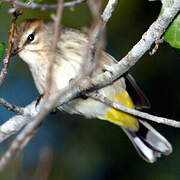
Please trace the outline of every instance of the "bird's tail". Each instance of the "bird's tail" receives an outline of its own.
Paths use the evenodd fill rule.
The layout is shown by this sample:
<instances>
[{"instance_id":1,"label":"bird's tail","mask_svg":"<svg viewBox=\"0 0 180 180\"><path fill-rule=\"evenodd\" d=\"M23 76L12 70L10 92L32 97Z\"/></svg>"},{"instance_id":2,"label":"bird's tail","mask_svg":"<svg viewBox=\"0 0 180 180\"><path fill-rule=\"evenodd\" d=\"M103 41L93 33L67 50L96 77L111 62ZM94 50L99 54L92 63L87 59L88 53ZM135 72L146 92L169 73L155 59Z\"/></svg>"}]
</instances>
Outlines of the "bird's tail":
<instances>
[{"instance_id":1,"label":"bird's tail","mask_svg":"<svg viewBox=\"0 0 180 180\"><path fill-rule=\"evenodd\" d=\"M139 130L136 132L130 130L126 128L123 128L124 132L126 133L138 152L141 157L148 162L152 163L156 161L157 157L159 157L162 155L160 154L169 155L172 151L172 147L170 143L159 133L147 123L141 120L139 120Z\"/></svg>"}]
</instances>

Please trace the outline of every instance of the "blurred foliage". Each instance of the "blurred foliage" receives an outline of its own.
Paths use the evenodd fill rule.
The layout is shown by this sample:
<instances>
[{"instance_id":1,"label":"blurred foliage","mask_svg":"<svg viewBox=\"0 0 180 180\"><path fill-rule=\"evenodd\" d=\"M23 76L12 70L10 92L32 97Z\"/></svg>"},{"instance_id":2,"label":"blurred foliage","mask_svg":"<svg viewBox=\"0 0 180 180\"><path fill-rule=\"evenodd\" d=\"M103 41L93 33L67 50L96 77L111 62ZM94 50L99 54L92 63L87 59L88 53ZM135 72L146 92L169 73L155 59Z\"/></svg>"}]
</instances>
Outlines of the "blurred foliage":
<instances>
[{"instance_id":1,"label":"blurred foliage","mask_svg":"<svg viewBox=\"0 0 180 180\"><path fill-rule=\"evenodd\" d=\"M29 0L19 0L20 2L29 3L31 1ZM33 2L38 3L39 3L43 0L33 0Z\"/></svg>"},{"instance_id":2,"label":"blurred foliage","mask_svg":"<svg viewBox=\"0 0 180 180\"><path fill-rule=\"evenodd\" d=\"M0 45L0 61L1 61L4 54L5 48L5 43L1 42Z\"/></svg>"},{"instance_id":3,"label":"blurred foliage","mask_svg":"<svg viewBox=\"0 0 180 180\"><path fill-rule=\"evenodd\" d=\"M30 1L28 0L18 0L21 2L28 3Z\"/></svg>"},{"instance_id":4,"label":"blurred foliage","mask_svg":"<svg viewBox=\"0 0 180 180\"><path fill-rule=\"evenodd\" d=\"M176 180L180 179L180 154L180 136L179 129L176 129L158 124L150 123L159 131L172 143L174 150L171 156L161 157L155 164L149 164L145 162L140 158L129 140L119 127L104 121L93 119L88 119L78 116L67 115L66 113L59 112L55 115L49 115L46 120L42 125L35 137L19 156L12 161L4 172L0 174L0 179L5 180L27 180L42 179L50 168L48 180L117 180L122 179L131 180L135 179L152 180ZM179 58L167 43L162 43L154 56L149 56L148 53L132 68L130 72L135 78L140 86L151 101L152 107L148 112L157 115L176 119L180 120L180 78L179 73L180 63ZM151 3L147 1L137 0L121 0L107 25L106 32L106 48L109 53L117 59L121 59L133 46L156 18L157 18L161 8L161 3L157 2ZM14 104L21 106L26 105L37 98L38 94L33 82L30 72L24 62L18 57L12 57L7 77L3 85L0 89L1 96ZM84 3L72 9L65 9L63 13L63 25L68 27L80 29L91 25L91 14L89 11L88 6ZM11 6L7 4L3 3L0 12L0 20L1 24L0 31L0 41L7 43L10 24L10 16L7 11ZM25 10L24 14L18 19L20 21L26 18L44 18L49 19L51 13L55 13L55 11L42 11ZM13 113L0 106L0 122L1 124L13 115ZM51 151L45 156L50 157L53 153L53 160L41 162L41 157L42 153L48 147ZM5 151L13 138L10 138L1 144L0 155ZM43 0L42 3L55 3L58 1L52 0ZM108 0L104 0L103 5L104 7ZM38 169L42 169L40 175ZM1 62L0 67L3 67Z\"/></svg>"},{"instance_id":5,"label":"blurred foliage","mask_svg":"<svg viewBox=\"0 0 180 180\"><path fill-rule=\"evenodd\" d=\"M39 3L43 0L34 0L35 3Z\"/></svg>"}]
</instances>

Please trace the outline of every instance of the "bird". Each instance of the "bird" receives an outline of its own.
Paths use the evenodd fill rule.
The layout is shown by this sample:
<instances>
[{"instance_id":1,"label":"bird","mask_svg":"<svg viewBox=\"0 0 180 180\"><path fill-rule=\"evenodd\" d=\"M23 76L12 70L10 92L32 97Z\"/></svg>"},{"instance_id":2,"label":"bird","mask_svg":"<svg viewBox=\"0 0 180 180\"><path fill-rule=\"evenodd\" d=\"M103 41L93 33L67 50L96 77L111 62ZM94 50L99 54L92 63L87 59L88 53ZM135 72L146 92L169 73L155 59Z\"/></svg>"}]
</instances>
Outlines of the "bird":
<instances>
[{"instance_id":1,"label":"bird","mask_svg":"<svg viewBox=\"0 0 180 180\"><path fill-rule=\"evenodd\" d=\"M95 118L107 121L120 126L129 138L139 154L146 162L153 163L162 155L169 155L172 151L172 147L168 140L158 132L149 124L145 121L137 118L124 112L119 111L103 103L93 99L90 97L85 98L81 97L78 97L65 104L57 109L65 111L70 114L78 114L83 116L86 118ZM27 64L32 74L33 79L37 89L41 95L45 94L47 89L47 74L49 71L49 67L51 63L52 51L52 47L54 39L54 22L41 19L26 19L17 25L14 34L14 39L12 56L18 54L23 61ZM54 57L52 73L51 75L52 79L50 91L50 94L69 86L71 80L75 78L80 72L85 59L85 54L89 40L88 35L85 31L64 27L60 27L60 35L57 41L57 45ZM133 109L138 108L146 108L150 107L150 102L136 83L133 77L129 73L125 73L123 76L111 84L98 90L99 93L113 101L120 104ZM96 68L91 75L92 78L105 71L104 68L119 62L102 48L99 62Z\"/></svg>"}]
</instances>

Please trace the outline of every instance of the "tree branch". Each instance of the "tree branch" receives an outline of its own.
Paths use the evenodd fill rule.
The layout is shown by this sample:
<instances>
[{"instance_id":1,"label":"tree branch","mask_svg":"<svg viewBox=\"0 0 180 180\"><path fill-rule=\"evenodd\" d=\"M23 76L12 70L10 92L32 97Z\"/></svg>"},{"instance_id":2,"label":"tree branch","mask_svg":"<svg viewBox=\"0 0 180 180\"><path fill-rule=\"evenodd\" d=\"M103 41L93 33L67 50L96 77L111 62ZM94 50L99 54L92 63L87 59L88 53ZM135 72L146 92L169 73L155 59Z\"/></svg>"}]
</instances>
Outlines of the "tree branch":
<instances>
[{"instance_id":1,"label":"tree branch","mask_svg":"<svg viewBox=\"0 0 180 180\"><path fill-rule=\"evenodd\" d=\"M119 63L109 66L107 71L91 79L84 79L80 81L76 87L71 87L71 91L65 91L68 89L66 88L60 92L59 93L64 96L59 96L59 98L61 97L58 104L60 106L63 104L68 102L79 95L82 91L86 92L87 91L93 91L100 88L104 87L110 84L119 78L133 66L134 66L137 61L145 54L145 52L149 50L151 46L155 41L157 39L162 36L168 26L180 10L180 0L174 0L170 7L166 8L164 11L158 18L150 27L144 34L138 43L130 50L126 56L119 61ZM58 95L54 94L49 98L52 100Z\"/></svg>"},{"instance_id":2,"label":"tree branch","mask_svg":"<svg viewBox=\"0 0 180 180\"><path fill-rule=\"evenodd\" d=\"M10 26L9 34L9 38L8 45L5 58L3 60L3 66L4 66L1 71L0 74L0 86L1 86L6 76L8 69L9 62L10 60L11 52L13 44L13 38L15 26L16 20L19 15L20 15L19 12L14 11L16 12L12 13L11 28Z\"/></svg>"},{"instance_id":3,"label":"tree branch","mask_svg":"<svg viewBox=\"0 0 180 180\"><path fill-rule=\"evenodd\" d=\"M0 126L0 143L2 142L10 136L14 134L20 130L25 124L29 122L38 114L40 108L36 107L36 101L33 101L32 103L28 105L24 108L21 108L22 112L23 112L22 115L16 115L11 118L5 122L5 123Z\"/></svg>"},{"instance_id":4,"label":"tree branch","mask_svg":"<svg viewBox=\"0 0 180 180\"><path fill-rule=\"evenodd\" d=\"M110 18L111 17L114 10L116 6L119 1L120 0L109 0L107 5L102 15L102 17L105 23L107 23Z\"/></svg>"},{"instance_id":5,"label":"tree branch","mask_svg":"<svg viewBox=\"0 0 180 180\"><path fill-rule=\"evenodd\" d=\"M19 115L22 115L23 113L23 109L22 108L15 105L13 105L8 102L2 98L0 98L0 104L2 105L9 110L14 112Z\"/></svg>"},{"instance_id":6,"label":"tree branch","mask_svg":"<svg viewBox=\"0 0 180 180\"><path fill-rule=\"evenodd\" d=\"M53 42L51 52L52 52L50 58L51 58L50 61L51 62L49 68L46 79L47 79L47 86L46 88L47 90L45 95L47 95L47 98L50 94L52 82L52 75L53 67L55 63L56 59L56 54L57 44L59 40L60 34L60 28L62 15L63 9L63 5L64 1L63 0L59 0L58 3L56 16L54 20L55 21L54 24L54 29L55 29Z\"/></svg>"},{"instance_id":7,"label":"tree branch","mask_svg":"<svg viewBox=\"0 0 180 180\"><path fill-rule=\"evenodd\" d=\"M90 0L88 2L88 4L93 16L94 22L92 25L92 26L89 31L89 41L87 49L86 58L84 58L84 62L82 66L82 74L85 76L90 75L99 63L98 60L101 56L101 51L103 47L103 35L106 23L110 18L111 17L116 5L117 5L118 1L119 0L109 0L101 16L100 15L100 6L96 1ZM96 58L95 56L96 53Z\"/></svg>"},{"instance_id":8,"label":"tree branch","mask_svg":"<svg viewBox=\"0 0 180 180\"><path fill-rule=\"evenodd\" d=\"M57 4L53 5L49 5L43 4L43 5L32 2L30 3L26 3L20 2L17 0L0 0L0 1L5 2L12 4L15 8L26 9L33 9L45 11L46 10L56 10L57 8ZM75 0L71 2L64 3L63 8L70 8L80 4L86 1L87 0Z\"/></svg>"},{"instance_id":9,"label":"tree branch","mask_svg":"<svg viewBox=\"0 0 180 180\"><path fill-rule=\"evenodd\" d=\"M91 75L94 70L95 70L99 63L98 60L100 59L103 41L104 25L100 13L101 5L99 2L98 4L96 0L88 0L88 5L90 10L93 17L93 22L90 29L89 28L88 37L88 41L86 49L85 56L83 59L83 63L80 72L81 72L81 76L78 77L81 78L86 77ZM79 80L78 78L77 80Z\"/></svg>"},{"instance_id":10,"label":"tree branch","mask_svg":"<svg viewBox=\"0 0 180 180\"><path fill-rule=\"evenodd\" d=\"M105 98L102 94L98 93L94 93L94 92L88 95L87 93L87 97L88 96L92 98L108 105L120 111L122 111L134 116L138 117L139 118L145 119L156 122L156 123L160 123L170 126L180 128L180 122L175 121L175 120L162 117L160 117L148 114L149 113L142 112L135 109L132 109L117 103L112 101L106 97Z\"/></svg>"}]
</instances>

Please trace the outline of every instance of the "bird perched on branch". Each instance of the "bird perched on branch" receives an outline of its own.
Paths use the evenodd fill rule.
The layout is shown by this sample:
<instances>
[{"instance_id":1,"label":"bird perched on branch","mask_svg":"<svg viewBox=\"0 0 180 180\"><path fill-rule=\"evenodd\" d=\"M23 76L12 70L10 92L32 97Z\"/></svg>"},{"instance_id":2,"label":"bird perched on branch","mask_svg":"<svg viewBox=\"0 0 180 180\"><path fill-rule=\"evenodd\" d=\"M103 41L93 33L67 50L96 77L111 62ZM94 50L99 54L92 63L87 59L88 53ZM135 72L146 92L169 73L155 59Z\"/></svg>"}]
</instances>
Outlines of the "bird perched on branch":
<instances>
[{"instance_id":1,"label":"bird perched on branch","mask_svg":"<svg viewBox=\"0 0 180 180\"><path fill-rule=\"evenodd\" d=\"M89 118L96 118L108 121L120 126L128 136L142 158L151 163L155 161L161 154L168 155L172 152L172 147L168 141L147 123L123 112L117 110L103 103L90 98L83 98L79 97L64 105L60 108L71 114L79 114ZM26 20L20 23L15 30L14 39L14 55L17 54L28 64L37 88L40 94L45 94L47 87L47 75L52 58L52 48L54 37L54 22L37 19L30 20ZM51 88L50 89L50 94L58 91L69 85L70 80L74 79L79 74L82 69L82 66L85 60L85 53L89 42L87 34L78 30L70 29L62 29L58 41L53 63ZM123 76L110 85L98 90L98 92L113 101L128 107L133 108L149 107L150 103L136 84L133 78L128 73ZM101 54L98 66L93 72L91 77L97 76L99 74L104 71L104 67L117 63L115 59L103 50L101 50Z\"/></svg>"}]
</instances>

